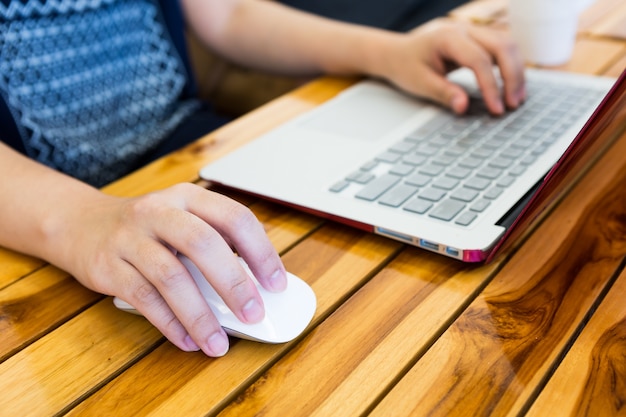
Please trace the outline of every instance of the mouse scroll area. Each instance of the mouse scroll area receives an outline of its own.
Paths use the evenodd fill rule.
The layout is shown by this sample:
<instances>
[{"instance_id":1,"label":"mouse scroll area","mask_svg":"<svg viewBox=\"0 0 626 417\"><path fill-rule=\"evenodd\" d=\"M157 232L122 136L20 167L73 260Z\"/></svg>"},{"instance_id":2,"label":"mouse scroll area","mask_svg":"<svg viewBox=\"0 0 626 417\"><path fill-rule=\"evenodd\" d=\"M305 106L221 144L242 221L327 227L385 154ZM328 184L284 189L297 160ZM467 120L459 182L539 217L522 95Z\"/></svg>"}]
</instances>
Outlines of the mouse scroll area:
<instances>
[{"instance_id":1,"label":"mouse scroll area","mask_svg":"<svg viewBox=\"0 0 626 417\"><path fill-rule=\"evenodd\" d=\"M263 320L254 324L249 324L241 322L230 309L205 278L193 262L183 255L179 254L177 256L190 272L202 294L221 325L228 334L234 337L266 343L284 343L292 340L301 334L307 327L315 314L317 302L315 294L311 287L304 281L291 273L287 273L287 287L285 291L278 293L269 292L262 287L253 275L243 259L238 258L242 265L254 282L263 300L265 311L265 316ZM114 303L118 309L136 314L140 314L134 307L115 296Z\"/></svg>"}]
</instances>

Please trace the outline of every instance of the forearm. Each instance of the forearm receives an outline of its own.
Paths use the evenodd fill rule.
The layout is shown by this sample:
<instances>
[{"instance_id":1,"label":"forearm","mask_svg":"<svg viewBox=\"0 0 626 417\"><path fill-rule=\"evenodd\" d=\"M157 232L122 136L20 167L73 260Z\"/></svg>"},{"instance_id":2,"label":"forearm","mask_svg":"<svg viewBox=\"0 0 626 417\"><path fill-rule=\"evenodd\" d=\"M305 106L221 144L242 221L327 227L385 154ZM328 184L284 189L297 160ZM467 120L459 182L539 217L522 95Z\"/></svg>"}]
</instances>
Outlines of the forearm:
<instances>
[{"instance_id":1,"label":"forearm","mask_svg":"<svg viewBox=\"0 0 626 417\"><path fill-rule=\"evenodd\" d=\"M347 75L354 74L381 75L379 67L386 62L380 51L390 51L389 45L396 42L400 35L376 29L334 21L288 8L272 1L252 0L183 0L187 21L205 43L222 55L236 62L257 68L278 72L296 74L326 73Z\"/></svg>"},{"instance_id":2,"label":"forearm","mask_svg":"<svg viewBox=\"0 0 626 417\"><path fill-rule=\"evenodd\" d=\"M72 227L72 220L77 212L85 207L87 201L96 201L104 196L97 190L85 184L26 158L0 142L0 176L4 179L0 183L0 245L9 248L47 260L64 268L72 255L63 250L69 246L64 244L63 240Z\"/></svg>"}]
</instances>

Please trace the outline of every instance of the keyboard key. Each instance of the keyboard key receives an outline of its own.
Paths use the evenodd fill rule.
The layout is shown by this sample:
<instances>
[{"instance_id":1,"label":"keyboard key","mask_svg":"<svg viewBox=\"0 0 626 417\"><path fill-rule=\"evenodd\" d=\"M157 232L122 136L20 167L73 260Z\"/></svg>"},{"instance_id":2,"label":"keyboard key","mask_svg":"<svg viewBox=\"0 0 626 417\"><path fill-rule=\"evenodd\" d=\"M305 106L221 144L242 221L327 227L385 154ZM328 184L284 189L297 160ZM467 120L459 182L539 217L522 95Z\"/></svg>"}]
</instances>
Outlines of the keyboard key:
<instances>
[{"instance_id":1,"label":"keyboard key","mask_svg":"<svg viewBox=\"0 0 626 417\"><path fill-rule=\"evenodd\" d=\"M458 217L455 221L456 224L464 226L468 226L470 224L476 219L477 215L476 213L470 211L466 211Z\"/></svg>"},{"instance_id":2,"label":"keyboard key","mask_svg":"<svg viewBox=\"0 0 626 417\"><path fill-rule=\"evenodd\" d=\"M444 167L440 165L437 165L429 163L419 168L419 172L426 175L433 176L433 177L438 175L442 173L444 169Z\"/></svg>"},{"instance_id":3,"label":"keyboard key","mask_svg":"<svg viewBox=\"0 0 626 417\"><path fill-rule=\"evenodd\" d=\"M401 155L397 153L389 151L385 151L374 158L378 161L390 163L395 163L399 161L401 157Z\"/></svg>"},{"instance_id":4,"label":"keyboard key","mask_svg":"<svg viewBox=\"0 0 626 417\"><path fill-rule=\"evenodd\" d=\"M445 191L433 188L427 188L422 191L419 195L420 198L435 202L439 201L440 200L446 195Z\"/></svg>"},{"instance_id":5,"label":"keyboard key","mask_svg":"<svg viewBox=\"0 0 626 417\"><path fill-rule=\"evenodd\" d=\"M495 186L491 188L486 192L485 191L484 198L485 198L493 200L500 196L502 193L504 189L500 187L496 186Z\"/></svg>"},{"instance_id":6,"label":"keyboard key","mask_svg":"<svg viewBox=\"0 0 626 417\"><path fill-rule=\"evenodd\" d=\"M491 183L491 181L487 179L483 178L475 177L471 177L473 178L468 179L465 184L466 187L481 191L487 188Z\"/></svg>"},{"instance_id":7,"label":"keyboard key","mask_svg":"<svg viewBox=\"0 0 626 417\"><path fill-rule=\"evenodd\" d=\"M415 168L414 166L402 163L399 163L395 165L390 169L389 173L396 175L403 176L405 176L413 172Z\"/></svg>"},{"instance_id":8,"label":"keyboard key","mask_svg":"<svg viewBox=\"0 0 626 417\"><path fill-rule=\"evenodd\" d=\"M412 165L417 166L424 164L427 160L427 157L423 155L413 154L408 154L410 155L405 155L402 160L404 163Z\"/></svg>"},{"instance_id":9,"label":"keyboard key","mask_svg":"<svg viewBox=\"0 0 626 417\"><path fill-rule=\"evenodd\" d=\"M515 165L517 166L513 166L509 171L509 174L517 176L521 175L526 169L526 167L522 165Z\"/></svg>"},{"instance_id":10,"label":"keyboard key","mask_svg":"<svg viewBox=\"0 0 626 417\"><path fill-rule=\"evenodd\" d=\"M466 168L458 167L458 166L450 169L446 174L448 176L459 179L464 179L468 177L471 173L472 172L470 169Z\"/></svg>"},{"instance_id":11,"label":"keyboard key","mask_svg":"<svg viewBox=\"0 0 626 417\"><path fill-rule=\"evenodd\" d=\"M516 177L511 175L507 175L497 180L496 185L500 186L505 188L509 186L515 181Z\"/></svg>"},{"instance_id":12,"label":"keyboard key","mask_svg":"<svg viewBox=\"0 0 626 417\"><path fill-rule=\"evenodd\" d=\"M453 200L445 200L436 206L429 212L428 216L442 220L449 221L453 219L457 214L465 208L465 204L459 201Z\"/></svg>"},{"instance_id":13,"label":"keyboard key","mask_svg":"<svg viewBox=\"0 0 626 417\"><path fill-rule=\"evenodd\" d=\"M360 191L356 195L357 198L366 200L371 201L375 200L394 185L400 181L400 177L391 174L387 174L379 177L374 180L367 185Z\"/></svg>"},{"instance_id":14,"label":"keyboard key","mask_svg":"<svg viewBox=\"0 0 626 417\"><path fill-rule=\"evenodd\" d=\"M417 144L404 140L395 144L391 147L388 149L392 152L403 154L405 154L415 149L416 145Z\"/></svg>"},{"instance_id":15,"label":"keyboard key","mask_svg":"<svg viewBox=\"0 0 626 417\"><path fill-rule=\"evenodd\" d=\"M368 172L362 171L359 170L354 172L347 177L346 176L346 180L362 184L365 184L375 178L376 177L372 174Z\"/></svg>"},{"instance_id":16,"label":"keyboard key","mask_svg":"<svg viewBox=\"0 0 626 417\"><path fill-rule=\"evenodd\" d=\"M434 155L439 152L439 148L428 144L423 144L419 146L415 149L415 153L419 155L430 156Z\"/></svg>"},{"instance_id":17,"label":"keyboard key","mask_svg":"<svg viewBox=\"0 0 626 417\"><path fill-rule=\"evenodd\" d=\"M343 190L348 187L349 183L348 181L343 180L341 181L340 181L331 186L329 189L331 192L335 192L337 193Z\"/></svg>"},{"instance_id":18,"label":"keyboard key","mask_svg":"<svg viewBox=\"0 0 626 417\"><path fill-rule=\"evenodd\" d=\"M472 169L477 167L481 165L483 161L480 159L472 157L467 157L462 160L459 162L459 166Z\"/></svg>"},{"instance_id":19,"label":"keyboard key","mask_svg":"<svg viewBox=\"0 0 626 417\"><path fill-rule=\"evenodd\" d=\"M471 156L477 158L484 159L488 158L493 155L493 151L492 149L484 148L479 148L473 151L472 150Z\"/></svg>"},{"instance_id":20,"label":"keyboard key","mask_svg":"<svg viewBox=\"0 0 626 417\"><path fill-rule=\"evenodd\" d=\"M418 198L410 200L403 208L404 210L412 212L419 214L423 214L427 212L433 205L433 203L429 201Z\"/></svg>"},{"instance_id":21,"label":"keyboard key","mask_svg":"<svg viewBox=\"0 0 626 417\"><path fill-rule=\"evenodd\" d=\"M441 154L443 155L437 155L432 158L431 161L435 164L439 165L448 166L452 164L456 161L456 158L449 155Z\"/></svg>"},{"instance_id":22,"label":"keyboard key","mask_svg":"<svg viewBox=\"0 0 626 417\"><path fill-rule=\"evenodd\" d=\"M373 160L363 164L360 168L360 170L365 171L369 171L373 170L377 165L378 167L378 162L374 160Z\"/></svg>"},{"instance_id":23,"label":"keyboard key","mask_svg":"<svg viewBox=\"0 0 626 417\"><path fill-rule=\"evenodd\" d=\"M416 173L412 175L411 175L407 178L405 182L410 185L412 185L420 187L424 186L429 183L432 179L432 177L425 175L417 173Z\"/></svg>"},{"instance_id":24,"label":"keyboard key","mask_svg":"<svg viewBox=\"0 0 626 417\"><path fill-rule=\"evenodd\" d=\"M452 177L441 177L435 179L432 184L434 187L439 188L445 190L451 190L455 188L459 183L459 180L451 178Z\"/></svg>"},{"instance_id":25,"label":"keyboard key","mask_svg":"<svg viewBox=\"0 0 626 417\"><path fill-rule=\"evenodd\" d=\"M450 121L451 117L449 114L441 114L436 116L432 119L428 121L422 126L415 130L415 131L408 135L408 138L414 138L420 140L431 135L437 131L446 122Z\"/></svg>"},{"instance_id":26,"label":"keyboard key","mask_svg":"<svg viewBox=\"0 0 626 417\"><path fill-rule=\"evenodd\" d=\"M404 184L400 184L387 192L379 199L379 203L385 205L394 207L398 207L404 203L408 199L418 191L418 187L416 187Z\"/></svg>"},{"instance_id":27,"label":"keyboard key","mask_svg":"<svg viewBox=\"0 0 626 417\"><path fill-rule=\"evenodd\" d=\"M489 179L495 179L501 176L503 172L503 170L502 169L486 166L477 171L477 176Z\"/></svg>"},{"instance_id":28,"label":"keyboard key","mask_svg":"<svg viewBox=\"0 0 626 417\"><path fill-rule=\"evenodd\" d=\"M467 150L463 147L462 147L455 145L445 150L444 152L447 156L448 155L455 157L458 157L465 154Z\"/></svg>"},{"instance_id":29,"label":"keyboard key","mask_svg":"<svg viewBox=\"0 0 626 417\"><path fill-rule=\"evenodd\" d=\"M500 156L507 158L513 159L517 159L518 158L523 154L523 150L512 147L509 147L501 152Z\"/></svg>"},{"instance_id":30,"label":"keyboard key","mask_svg":"<svg viewBox=\"0 0 626 417\"><path fill-rule=\"evenodd\" d=\"M482 212L491 204L489 200L483 199L478 199L470 208L470 210L477 212Z\"/></svg>"},{"instance_id":31,"label":"keyboard key","mask_svg":"<svg viewBox=\"0 0 626 417\"><path fill-rule=\"evenodd\" d=\"M504 169L510 167L513 163L514 165L514 160L510 158L506 157L496 157L487 164L492 167Z\"/></svg>"},{"instance_id":32,"label":"keyboard key","mask_svg":"<svg viewBox=\"0 0 626 417\"><path fill-rule=\"evenodd\" d=\"M452 192L450 196L451 198L465 202L470 202L476 198L477 197L479 193L477 191L464 187L460 187L462 188L457 189Z\"/></svg>"}]
</instances>

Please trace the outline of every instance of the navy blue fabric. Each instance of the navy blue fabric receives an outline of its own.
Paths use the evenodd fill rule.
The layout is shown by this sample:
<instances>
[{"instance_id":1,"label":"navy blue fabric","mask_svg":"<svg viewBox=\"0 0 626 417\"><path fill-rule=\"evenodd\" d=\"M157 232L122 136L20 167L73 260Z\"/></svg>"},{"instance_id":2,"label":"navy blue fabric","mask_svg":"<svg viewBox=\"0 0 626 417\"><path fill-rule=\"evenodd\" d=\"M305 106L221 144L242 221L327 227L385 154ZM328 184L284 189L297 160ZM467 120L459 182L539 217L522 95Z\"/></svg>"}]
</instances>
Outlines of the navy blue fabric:
<instances>
[{"instance_id":1,"label":"navy blue fabric","mask_svg":"<svg viewBox=\"0 0 626 417\"><path fill-rule=\"evenodd\" d=\"M361 24L398 31L407 31L433 18L445 15L448 11L468 1L467 0L337 0L279 0L286 5L323 16L348 22Z\"/></svg>"},{"instance_id":2,"label":"navy blue fabric","mask_svg":"<svg viewBox=\"0 0 626 417\"><path fill-rule=\"evenodd\" d=\"M184 20L178 0L95 1L85 0L50 2L43 0L0 0L0 67L2 71L2 88L0 92L0 140L32 158L95 185L100 186L215 129L227 121L213 113L209 105L201 108L186 48Z\"/></svg>"},{"instance_id":3,"label":"navy blue fabric","mask_svg":"<svg viewBox=\"0 0 626 417\"><path fill-rule=\"evenodd\" d=\"M185 66L188 77L188 83L185 90L185 98L194 97L197 95L197 86L193 77L186 46L185 35L185 26L181 8L178 0L159 0L162 9L163 17L173 42Z\"/></svg>"},{"instance_id":4,"label":"navy blue fabric","mask_svg":"<svg viewBox=\"0 0 626 417\"><path fill-rule=\"evenodd\" d=\"M184 28L184 21L181 8L178 0L158 0L162 10L162 18L166 25L173 43L181 59L184 64L187 76L187 83L185 87L181 98L187 98L196 97L197 93L197 86L193 77L186 46ZM0 93L0 140L22 153L27 153L15 121L6 104L2 95ZM3 5L8 6L12 0L0 0ZM30 0L23 0L22 3L25 4ZM41 0L40 3L45 5L45 0Z\"/></svg>"}]
</instances>

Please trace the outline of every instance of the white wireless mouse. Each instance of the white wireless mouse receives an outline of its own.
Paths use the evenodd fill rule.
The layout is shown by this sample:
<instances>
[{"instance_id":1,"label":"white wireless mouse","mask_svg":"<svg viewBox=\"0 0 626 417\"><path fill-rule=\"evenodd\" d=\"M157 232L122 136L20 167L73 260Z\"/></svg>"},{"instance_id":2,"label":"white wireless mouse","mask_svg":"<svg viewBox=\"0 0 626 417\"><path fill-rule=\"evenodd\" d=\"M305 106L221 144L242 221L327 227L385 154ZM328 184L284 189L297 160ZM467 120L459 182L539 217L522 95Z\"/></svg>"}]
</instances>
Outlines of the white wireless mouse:
<instances>
[{"instance_id":1,"label":"white wireless mouse","mask_svg":"<svg viewBox=\"0 0 626 417\"><path fill-rule=\"evenodd\" d=\"M265 316L262 321L254 324L246 324L240 321L228 307L189 258L179 254L177 255L183 264L187 267L210 307L227 334L236 337L266 343L283 343L292 340L303 332L313 318L316 308L316 298L315 294L309 285L301 279L290 273L287 273L287 289L280 293L273 293L264 289L255 278L243 259L239 258L243 266L255 283L263 300L265 309ZM140 314L134 307L115 296L114 301L115 306L121 310L136 314Z\"/></svg>"}]
</instances>

